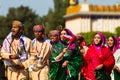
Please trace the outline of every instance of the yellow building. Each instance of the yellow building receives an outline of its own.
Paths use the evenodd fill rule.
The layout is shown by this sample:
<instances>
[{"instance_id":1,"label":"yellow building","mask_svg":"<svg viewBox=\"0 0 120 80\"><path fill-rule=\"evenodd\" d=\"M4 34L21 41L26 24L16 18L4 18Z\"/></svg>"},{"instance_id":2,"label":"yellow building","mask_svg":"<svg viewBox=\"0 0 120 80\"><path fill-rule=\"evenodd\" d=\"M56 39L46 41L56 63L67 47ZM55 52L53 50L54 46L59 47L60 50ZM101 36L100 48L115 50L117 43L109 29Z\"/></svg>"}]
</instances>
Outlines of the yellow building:
<instances>
[{"instance_id":1,"label":"yellow building","mask_svg":"<svg viewBox=\"0 0 120 80\"><path fill-rule=\"evenodd\" d=\"M84 1L80 6L80 4L70 3L71 5L67 8L66 13L65 17L64 15L65 21L65 27L70 29L75 34L82 32L100 31L104 32L108 31L106 32L110 32L115 33L115 29L119 26L120 26L120 5L112 5L114 6L106 5L91 5L85 2L87 1L85 0ZM71 0L69 1L73 1L75 0Z\"/></svg>"}]
</instances>

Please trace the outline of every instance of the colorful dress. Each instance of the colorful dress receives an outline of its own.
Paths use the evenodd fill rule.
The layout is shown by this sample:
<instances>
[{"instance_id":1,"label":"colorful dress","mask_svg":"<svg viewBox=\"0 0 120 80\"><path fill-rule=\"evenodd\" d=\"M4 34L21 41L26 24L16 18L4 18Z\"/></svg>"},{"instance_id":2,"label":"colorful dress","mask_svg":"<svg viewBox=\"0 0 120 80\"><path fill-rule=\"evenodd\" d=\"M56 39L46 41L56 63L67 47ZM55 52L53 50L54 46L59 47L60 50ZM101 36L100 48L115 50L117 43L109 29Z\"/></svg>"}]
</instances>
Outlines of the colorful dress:
<instances>
[{"instance_id":1,"label":"colorful dress","mask_svg":"<svg viewBox=\"0 0 120 80\"><path fill-rule=\"evenodd\" d=\"M98 34L99 34L101 38L100 44L98 43L100 45L95 44L94 40L93 43L91 46L90 45L86 53L83 58L83 62L84 60L81 72L81 76L85 78L82 80L111 80L110 78L110 74L112 70L115 63L114 57L109 48L105 46L104 47L105 42L105 38L103 34L99 32L100 33L95 33ZM101 69L96 70L96 66L97 67L102 64L103 64L103 68L102 66Z\"/></svg>"},{"instance_id":2,"label":"colorful dress","mask_svg":"<svg viewBox=\"0 0 120 80\"><path fill-rule=\"evenodd\" d=\"M85 56L84 57L84 64L82 70L82 74L85 78L87 80L97 80L95 76L95 70L96 67L101 64L104 64L104 68L103 71L106 71L104 72L108 75L110 75L112 69L114 64L114 58L112 54L108 48L106 47L105 46L100 49L101 52L99 54L97 51L95 47L96 46L90 46ZM96 75L97 76L99 76L99 74Z\"/></svg>"},{"instance_id":3,"label":"colorful dress","mask_svg":"<svg viewBox=\"0 0 120 80\"><path fill-rule=\"evenodd\" d=\"M66 49L66 46L59 42L58 43L53 45L53 52L51 56L50 64L50 68L49 79L52 80L78 80L78 74L81 68L82 62L82 57L80 52L78 46L74 46L76 47L74 49L70 49L69 47L68 51L64 54L64 56L61 60L57 61L56 62L55 57L59 55L62 51L65 47ZM65 61L68 60L69 62L67 66L68 67L63 68L62 65L64 61Z\"/></svg>"}]
</instances>

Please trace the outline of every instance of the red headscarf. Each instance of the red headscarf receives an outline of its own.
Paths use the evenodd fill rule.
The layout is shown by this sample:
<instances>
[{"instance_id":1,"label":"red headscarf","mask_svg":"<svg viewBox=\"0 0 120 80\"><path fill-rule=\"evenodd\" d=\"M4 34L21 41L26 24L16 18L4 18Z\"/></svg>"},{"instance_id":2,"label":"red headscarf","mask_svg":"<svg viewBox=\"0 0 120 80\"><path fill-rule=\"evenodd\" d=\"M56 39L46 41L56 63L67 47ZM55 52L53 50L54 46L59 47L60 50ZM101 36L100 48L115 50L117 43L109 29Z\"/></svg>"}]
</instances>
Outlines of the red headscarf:
<instances>
[{"instance_id":1,"label":"red headscarf","mask_svg":"<svg viewBox=\"0 0 120 80\"><path fill-rule=\"evenodd\" d=\"M119 45L117 37L113 36L109 36L113 38L114 42L112 52L113 50L113 54L119 47ZM108 47L109 47L109 46L108 45Z\"/></svg>"},{"instance_id":2,"label":"red headscarf","mask_svg":"<svg viewBox=\"0 0 120 80\"><path fill-rule=\"evenodd\" d=\"M33 27L33 31L37 31L44 32L44 26L40 25L36 25Z\"/></svg>"}]
</instances>

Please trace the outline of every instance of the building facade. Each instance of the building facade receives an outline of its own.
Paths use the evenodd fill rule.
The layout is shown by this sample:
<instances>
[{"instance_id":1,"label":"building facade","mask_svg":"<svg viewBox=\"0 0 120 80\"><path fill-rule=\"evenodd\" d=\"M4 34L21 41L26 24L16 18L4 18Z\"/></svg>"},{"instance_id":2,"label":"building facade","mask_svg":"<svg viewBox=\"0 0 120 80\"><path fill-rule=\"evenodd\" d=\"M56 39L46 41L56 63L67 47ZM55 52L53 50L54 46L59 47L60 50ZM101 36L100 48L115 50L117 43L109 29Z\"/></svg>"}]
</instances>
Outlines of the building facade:
<instances>
[{"instance_id":1,"label":"building facade","mask_svg":"<svg viewBox=\"0 0 120 80\"><path fill-rule=\"evenodd\" d=\"M77 4L74 2L75 3L71 3L69 4L73 4L69 6L66 11L66 15L64 16L65 20L65 27L70 29L75 34L82 32L90 32L95 31L110 32L115 33L115 29L120 26L120 5L118 5L120 4L111 6L107 5L88 5L90 4L86 3L86 0L84 0L82 4L80 5L81 4Z\"/></svg>"}]
</instances>

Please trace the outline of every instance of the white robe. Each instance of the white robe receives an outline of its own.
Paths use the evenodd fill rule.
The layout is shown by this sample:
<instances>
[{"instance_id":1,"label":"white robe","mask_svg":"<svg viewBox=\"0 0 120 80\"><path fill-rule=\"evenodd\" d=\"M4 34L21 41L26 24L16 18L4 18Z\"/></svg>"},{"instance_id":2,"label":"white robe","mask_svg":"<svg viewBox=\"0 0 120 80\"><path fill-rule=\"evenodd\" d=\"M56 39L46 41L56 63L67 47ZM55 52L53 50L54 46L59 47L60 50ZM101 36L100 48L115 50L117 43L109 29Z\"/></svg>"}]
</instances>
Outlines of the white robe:
<instances>
[{"instance_id":1,"label":"white robe","mask_svg":"<svg viewBox=\"0 0 120 80\"><path fill-rule=\"evenodd\" d=\"M120 49L117 49L115 53L113 53L115 60L115 64L120 70ZM114 73L112 69L112 72L110 76L111 76L111 80L114 80Z\"/></svg>"}]
</instances>

